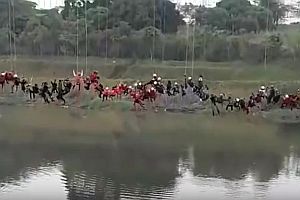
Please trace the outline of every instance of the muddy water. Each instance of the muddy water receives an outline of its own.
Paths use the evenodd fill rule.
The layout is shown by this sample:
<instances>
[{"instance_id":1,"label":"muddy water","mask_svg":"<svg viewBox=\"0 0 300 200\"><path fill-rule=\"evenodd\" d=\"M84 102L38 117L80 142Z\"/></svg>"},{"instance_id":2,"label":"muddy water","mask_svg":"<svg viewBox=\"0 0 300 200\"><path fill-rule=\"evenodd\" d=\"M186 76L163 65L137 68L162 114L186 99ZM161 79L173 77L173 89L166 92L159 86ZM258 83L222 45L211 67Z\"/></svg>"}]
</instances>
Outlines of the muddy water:
<instances>
[{"instance_id":1,"label":"muddy water","mask_svg":"<svg viewBox=\"0 0 300 200\"><path fill-rule=\"evenodd\" d=\"M198 199L295 199L299 199L300 193L300 138L299 125L287 125L271 124L257 117L248 117L238 114L230 114L214 119L209 116L203 115L160 113L121 113L109 111L103 112L63 109L42 106L38 107L1 107L0 108L0 200L25 200L56 199L60 200L93 199Z\"/></svg>"}]
</instances>

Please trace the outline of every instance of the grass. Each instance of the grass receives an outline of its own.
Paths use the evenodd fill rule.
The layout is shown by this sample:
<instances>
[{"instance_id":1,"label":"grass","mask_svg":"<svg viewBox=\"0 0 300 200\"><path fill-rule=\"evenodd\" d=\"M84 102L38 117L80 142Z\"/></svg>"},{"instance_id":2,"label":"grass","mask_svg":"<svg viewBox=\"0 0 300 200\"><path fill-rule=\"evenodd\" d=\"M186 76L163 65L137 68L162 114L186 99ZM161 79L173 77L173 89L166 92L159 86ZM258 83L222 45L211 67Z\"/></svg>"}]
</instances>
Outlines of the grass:
<instances>
[{"instance_id":1,"label":"grass","mask_svg":"<svg viewBox=\"0 0 300 200\"><path fill-rule=\"evenodd\" d=\"M297 85L299 80L300 69L293 67L286 66L285 62L268 64L266 70L263 64L255 65L239 62L230 62L214 63L210 62L196 61L194 67L194 78L196 79L200 74L204 75L206 80L214 90L235 90L240 93L247 93L262 84L271 84L280 85L280 87L285 87L285 85ZM117 59L115 64L111 58L106 61L102 58L92 57L88 57L88 70L99 70L103 83L110 85L120 81L125 81L132 82L138 80L149 80L153 72L155 72L165 79L182 81L186 69L188 77L192 72L191 63L188 63L187 69L185 62L177 61L152 62L149 60L137 60L137 61L122 59ZM27 77L34 77L34 82L38 82L44 80L49 80L49 78L57 78L72 77L72 70L76 68L76 57L18 57L16 64L16 71L21 74ZM0 68L3 70L10 70L10 63L6 57L0 57ZM79 58L79 69L85 70L85 58Z\"/></svg>"}]
</instances>

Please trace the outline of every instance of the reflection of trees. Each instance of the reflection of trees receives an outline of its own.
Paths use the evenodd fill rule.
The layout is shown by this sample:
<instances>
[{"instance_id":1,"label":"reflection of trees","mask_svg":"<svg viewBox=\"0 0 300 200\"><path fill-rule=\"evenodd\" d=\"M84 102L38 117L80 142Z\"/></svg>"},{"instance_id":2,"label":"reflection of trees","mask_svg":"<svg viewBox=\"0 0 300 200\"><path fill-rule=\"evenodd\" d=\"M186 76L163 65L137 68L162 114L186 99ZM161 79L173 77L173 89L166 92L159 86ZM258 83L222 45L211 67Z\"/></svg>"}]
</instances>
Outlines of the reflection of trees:
<instances>
[{"instance_id":1,"label":"reflection of trees","mask_svg":"<svg viewBox=\"0 0 300 200\"><path fill-rule=\"evenodd\" d=\"M177 176L177 164L179 157L179 153L172 149L150 143L141 142L132 144L120 144L117 150L110 146L102 147L97 147L93 149L87 149L73 152L73 156L68 155L64 158L65 174L67 181L70 199L79 199L87 197L94 197L97 199L119 199L122 190L131 191L139 196L146 196L150 193L168 188L172 182Z\"/></svg>"},{"instance_id":2,"label":"reflection of trees","mask_svg":"<svg viewBox=\"0 0 300 200\"><path fill-rule=\"evenodd\" d=\"M46 160L50 162L61 161L64 167L64 178L66 187L69 193L69 199L118 199L127 194L145 197L158 194L157 198L167 196L166 191L172 191L175 180L178 176L178 162L183 154L190 161L194 160L193 166L194 174L209 177L218 177L231 180L240 180L251 171L254 175L257 181L268 181L275 176L283 167L284 156L289 156L289 145L293 143L296 150L299 145L292 136L284 137L274 134L257 138L256 134L246 135L225 134L223 135L198 133L194 134L176 134L168 133L158 134L145 134L139 135L132 135L122 136L112 143L113 138L109 138L105 136L93 137L101 142L90 145L67 144L63 142L59 144L52 140L51 144L30 144L26 145L14 144L0 144L0 183L8 179L19 180L20 176L29 169L36 170ZM187 157L187 146L193 146L193 153ZM37 138L44 143L47 138ZM295 150L295 156L299 155ZM78 141L79 137L73 140Z\"/></svg>"},{"instance_id":3,"label":"reflection of trees","mask_svg":"<svg viewBox=\"0 0 300 200\"><path fill-rule=\"evenodd\" d=\"M195 147L195 168L194 173L210 177L220 177L225 179L236 180L243 179L250 171L254 173L257 181L268 181L272 178L277 175L279 171L283 168L283 162L284 156L288 154L289 150L289 146L287 141L280 137L277 137L276 134L260 133L264 135L257 138L257 134L246 134L242 133L236 134L229 134L222 134L209 136L205 135L205 140L199 141Z\"/></svg>"},{"instance_id":4,"label":"reflection of trees","mask_svg":"<svg viewBox=\"0 0 300 200\"><path fill-rule=\"evenodd\" d=\"M196 153L195 164L195 169L194 173L211 177L218 177L231 180L236 180L243 179L250 171L254 172L258 181L268 181L272 178L277 175L282 168L283 157L279 154L266 154L263 152L255 152L255 151L251 154L245 154L238 152L231 151L225 152L221 152L217 151L213 152L206 152L198 149Z\"/></svg>"}]
</instances>

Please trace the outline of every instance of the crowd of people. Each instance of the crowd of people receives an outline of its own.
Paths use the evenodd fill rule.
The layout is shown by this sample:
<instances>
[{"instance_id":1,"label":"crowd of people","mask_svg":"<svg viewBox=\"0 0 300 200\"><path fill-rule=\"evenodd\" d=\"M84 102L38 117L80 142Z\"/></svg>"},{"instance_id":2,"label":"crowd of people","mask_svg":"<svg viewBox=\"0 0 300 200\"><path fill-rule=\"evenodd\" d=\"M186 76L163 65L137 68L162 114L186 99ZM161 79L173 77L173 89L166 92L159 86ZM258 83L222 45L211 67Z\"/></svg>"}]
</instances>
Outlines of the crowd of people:
<instances>
[{"instance_id":1,"label":"crowd of people","mask_svg":"<svg viewBox=\"0 0 300 200\"><path fill-rule=\"evenodd\" d=\"M90 92L102 101L111 101L115 99L119 99L126 98L132 101L135 110L141 110L146 109L145 102L152 103L155 108L157 101L161 101L162 97L166 98L179 97L184 97L191 94L197 97L199 102L210 102L212 112L213 116L220 115L220 109L223 108L227 111L242 111L248 114L258 109L261 110L269 108L267 107L277 106L283 109L287 108L292 110L300 108L300 90L292 94L281 94L279 90L272 85L269 87L261 86L259 90L252 94L247 98L238 98L222 93L219 95L212 94L204 81L204 78L201 74L195 82L192 77L184 76L184 79L181 83L169 81L164 82L160 76L153 74L152 79L146 82L136 81L131 85L124 83L120 83L112 87L104 86L101 82L98 72L94 71L87 76L84 76L83 71L75 73L73 70L73 79L68 78L59 80L54 80L49 82L44 82L40 85L31 83L33 79L29 80L24 77L19 77L14 71L9 72L2 72L0 75L0 83L3 91L6 85L10 85L11 89L11 94L20 90L28 97L30 101L34 101L37 97L41 97L45 103L49 104L57 101L65 105L66 101L65 95L73 91L80 91L85 90Z\"/></svg>"}]
</instances>

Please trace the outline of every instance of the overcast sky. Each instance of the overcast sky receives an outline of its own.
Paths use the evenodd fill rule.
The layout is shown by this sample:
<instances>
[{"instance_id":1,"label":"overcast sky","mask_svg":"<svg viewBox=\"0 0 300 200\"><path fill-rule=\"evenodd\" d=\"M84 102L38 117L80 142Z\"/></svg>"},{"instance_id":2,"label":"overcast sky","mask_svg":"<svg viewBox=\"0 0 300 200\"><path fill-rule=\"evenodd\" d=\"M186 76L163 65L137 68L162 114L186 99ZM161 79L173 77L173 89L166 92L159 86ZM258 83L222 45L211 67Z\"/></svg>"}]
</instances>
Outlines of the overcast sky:
<instances>
[{"instance_id":1,"label":"overcast sky","mask_svg":"<svg viewBox=\"0 0 300 200\"><path fill-rule=\"evenodd\" d=\"M38 7L41 8L49 8L57 6L63 5L64 0L31 0L38 3ZM218 0L172 0L173 2L177 3L183 3L190 2L194 4L200 4L210 6L214 6L215 4Z\"/></svg>"},{"instance_id":2,"label":"overcast sky","mask_svg":"<svg viewBox=\"0 0 300 200\"><path fill-rule=\"evenodd\" d=\"M30 0L38 3L38 7L41 8L49 8L63 5L64 0ZM204 5L209 7L214 6L215 6L216 2L221 1L219 0L170 0L176 3L182 3L182 4L190 2L194 4L199 4ZM297 2L299 0L280 0L287 4L292 4Z\"/></svg>"}]
</instances>

